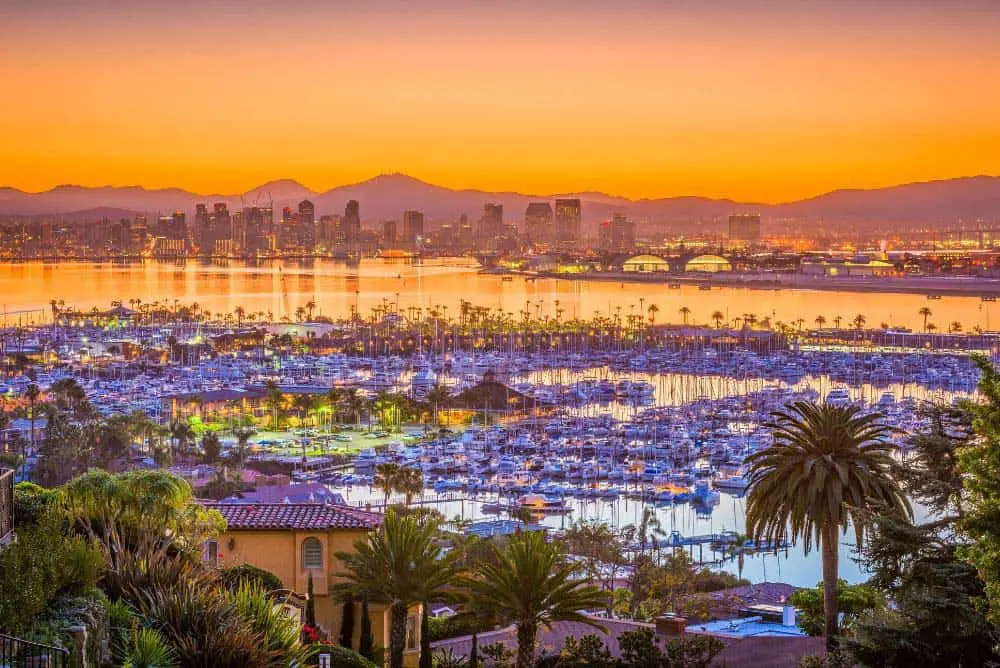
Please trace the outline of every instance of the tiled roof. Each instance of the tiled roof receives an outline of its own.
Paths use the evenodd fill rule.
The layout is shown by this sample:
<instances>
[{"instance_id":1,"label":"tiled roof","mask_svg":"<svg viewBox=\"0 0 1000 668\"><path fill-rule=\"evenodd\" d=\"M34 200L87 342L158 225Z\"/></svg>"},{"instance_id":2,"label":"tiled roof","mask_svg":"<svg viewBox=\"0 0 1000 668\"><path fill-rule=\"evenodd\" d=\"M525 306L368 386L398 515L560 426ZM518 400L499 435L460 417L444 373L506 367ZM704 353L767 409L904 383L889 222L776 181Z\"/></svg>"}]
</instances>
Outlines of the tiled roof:
<instances>
[{"instance_id":1,"label":"tiled roof","mask_svg":"<svg viewBox=\"0 0 1000 668\"><path fill-rule=\"evenodd\" d=\"M345 506L313 503L239 503L235 504L219 503L203 503L204 507L220 511L229 528L237 530L308 530L369 529L376 528L381 522L381 515Z\"/></svg>"}]
</instances>

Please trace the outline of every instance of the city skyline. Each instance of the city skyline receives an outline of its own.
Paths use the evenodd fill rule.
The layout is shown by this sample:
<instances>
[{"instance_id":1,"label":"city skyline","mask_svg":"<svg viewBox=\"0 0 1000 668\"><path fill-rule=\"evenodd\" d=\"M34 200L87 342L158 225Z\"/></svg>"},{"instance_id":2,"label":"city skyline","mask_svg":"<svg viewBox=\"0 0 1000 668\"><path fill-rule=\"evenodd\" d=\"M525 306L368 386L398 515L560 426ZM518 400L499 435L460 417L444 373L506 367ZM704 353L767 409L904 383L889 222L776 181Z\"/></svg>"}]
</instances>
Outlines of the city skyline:
<instances>
[{"instance_id":1,"label":"city skyline","mask_svg":"<svg viewBox=\"0 0 1000 668\"><path fill-rule=\"evenodd\" d=\"M1000 97L988 89L1000 72L1000 46L994 38L1000 15L988 2L851 4L824 2L687 3L597 2L487 5L438 1L410 11L395 2L242 4L237 12L221 1L138 9L114 0L76 4L51 1L0 7L0 23L8 27L0 51L0 86L21 93L0 115L7 142L0 183L36 193L61 183L183 188L201 193L242 192L266 181L292 175L314 190L360 181L375 173L403 172L453 188L569 194L593 188L631 198L691 195L771 203L798 199L845 187L867 188L980 174L1000 174Z\"/></svg>"}]
</instances>

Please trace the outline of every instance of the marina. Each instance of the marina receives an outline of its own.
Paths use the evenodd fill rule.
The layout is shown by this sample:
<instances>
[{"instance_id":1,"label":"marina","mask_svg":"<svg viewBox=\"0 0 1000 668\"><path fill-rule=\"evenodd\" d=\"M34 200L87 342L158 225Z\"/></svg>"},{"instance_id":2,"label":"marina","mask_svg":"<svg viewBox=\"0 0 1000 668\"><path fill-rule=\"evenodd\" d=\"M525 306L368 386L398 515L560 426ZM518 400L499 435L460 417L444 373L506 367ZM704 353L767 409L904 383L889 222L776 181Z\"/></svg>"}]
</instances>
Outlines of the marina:
<instances>
[{"instance_id":1,"label":"marina","mask_svg":"<svg viewBox=\"0 0 1000 668\"><path fill-rule=\"evenodd\" d=\"M981 353L992 354L988 336L969 337L956 349L922 350L901 333L894 345L803 345L802 337L705 339L673 338L658 346L641 337L589 341L597 348L528 349L499 337L494 350L462 350L463 339L433 338L410 354L376 354L390 347L377 341L359 347L362 354L312 351L293 323L265 323L265 345L252 344L255 328L246 330L246 345L226 349L234 325L203 320L196 323L129 323L119 328L62 325L23 329L18 345L30 352L45 347L48 364L29 375L13 373L3 378L0 396L21 397L32 382L43 388L73 378L102 416L124 415L137 410L164 426L183 421L220 434L223 456L235 457L239 445L234 424L254 424L243 458L247 467L287 475L298 485L320 485L332 496L358 508L380 510L389 502L436 510L460 529L493 522L528 522L557 533L579 522L604 522L618 531L651 516L657 527L648 539L659 550L686 549L694 561L761 579L780 571L783 582L812 585L818 557L790 544L752 544L745 539L746 457L770 445L770 414L794 401L821 401L879 411L902 435L928 426L919 409L925 403L948 403L972 396L979 376L966 348L987 342ZM420 487L401 495L380 485L380 466L419 471ZM863 579L845 535L842 576L853 582ZM152 364L148 355L125 360L121 349L168 350ZM901 435L895 441L899 457L906 457L908 445ZM351 330L360 339L376 335L377 321L370 332ZM146 466L155 465L149 442L146 449ZM354 408L345 408L344 397L355 397Z\"/></svg>"}]
</instances>

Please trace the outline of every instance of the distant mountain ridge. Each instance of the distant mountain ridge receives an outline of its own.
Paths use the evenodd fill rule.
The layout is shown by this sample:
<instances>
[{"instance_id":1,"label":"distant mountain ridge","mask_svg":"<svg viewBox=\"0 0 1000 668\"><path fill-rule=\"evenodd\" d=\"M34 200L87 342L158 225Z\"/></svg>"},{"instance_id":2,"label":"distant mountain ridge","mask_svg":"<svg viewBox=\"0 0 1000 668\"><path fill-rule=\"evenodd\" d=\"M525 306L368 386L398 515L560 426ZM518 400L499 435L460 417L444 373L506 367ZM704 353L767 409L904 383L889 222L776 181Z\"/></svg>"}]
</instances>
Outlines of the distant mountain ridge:
<instances>
[{"instance_id":1,"label":"distant mountain ridge","mask_svg":"<svg viewBox=\"0 0 1000 668\"><path fill-rule=\"evenodd\" d=\"M599 192L585 192L567 195L539 195L441 187L404 174L386 174L318 193L291 179L274 180L240 194L198 194L178 188L151 189L138 186L87 187L65 184L37 194L0 186L0 217L39 217L80 218L97 211L119 211L156 215L182 210L192 215L196 203L226 202L231 210L257 203L271 202L277 212L284 206L295 208L302 199L311 199L318 215L342 213L348 199L359 200L363 219L368 222L401 218L404 209L421 210L429 221L451 221L466 213L471 221L477 220L486 202L503 203L507 220L519 223L529 202L579 196L583 203L584 220L589 226L618 212L640 221L689 223L720 220L735 212L758 212L766 219L838 222L888 222L945 224L982 219L992 222L1000 221L1000 176L977 176L913 183L874 189L841 189L806 199L774 205L692 196L632 200Z\"/></svg>"}]
</instances>

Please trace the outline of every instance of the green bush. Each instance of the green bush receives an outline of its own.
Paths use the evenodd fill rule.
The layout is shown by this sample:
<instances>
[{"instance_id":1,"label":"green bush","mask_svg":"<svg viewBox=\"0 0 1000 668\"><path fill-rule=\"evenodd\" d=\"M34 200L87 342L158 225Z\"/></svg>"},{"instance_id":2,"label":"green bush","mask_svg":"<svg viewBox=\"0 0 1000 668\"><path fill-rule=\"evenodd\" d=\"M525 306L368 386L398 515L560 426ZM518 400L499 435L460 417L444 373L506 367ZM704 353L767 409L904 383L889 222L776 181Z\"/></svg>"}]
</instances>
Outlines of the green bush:
<instances>
[{"instance_id":1,"label":"green bush","mask_svg":"<svg viewBox=\"0 0 1000 668\"><path fill-rule=\"evenodd\" d=\"M54 490L50 490L30 482L20 482L14 488L14 516L15 528L31 527L37 524L40 518L55 507L58 500L58 494Z\"/></svg>"},{"instance_id":2,"label":"green bush","mask_svg":"<svg viewBox=\"0 0 1000 668\"><path fill-rule=\"evenodd\" d=\"M330 668L377 668L376 664L357 653L345 647L337 645L318 644L313 646L316 652L313 659L317 661L320 654L329 654L331 658Z\"/></svg>"},{"instance_id":3,"label":"green bush","mask_svg":"<svg viewBox=\"0 0 1000 668\"><path fill-rule=\"evenodd\" d=\"M431 642L435 642L446 639L470 635L477 632L482 632L485 630L481 625L477 625L475 621L463 615L437 618L433 617L429 619L429 634Z\"/></svg>"},{"instance_id":4,"label":"green bush","mask_svg":"<svg viewBox=\"0 0 1000 668\"><path fill-rule=\"evenodd\" d=\"M249 564L245 564L219 570L220 580L227 589L233 592L237 592L243 583L257 584L268 592L280 590L285 588L281 580L274 574L268 571Z\"/></svg>"},{"instance_id":5,"label":"green bush","mask_svg":"<svg viewBox=\"0 0 1000 668\"><path fill-rule=\"evenodd\" d=\"M56 598L61 595L79 595L94 589L103 569L103 559L99 551L81 538L66 536L62 521L53 513L47 512L38 517L36 525L18 530L17 540L0 552L0 580L3 590L0 600L0 629L15 634L22 632L42 616Z\"/></svg>"}]
</instances>

